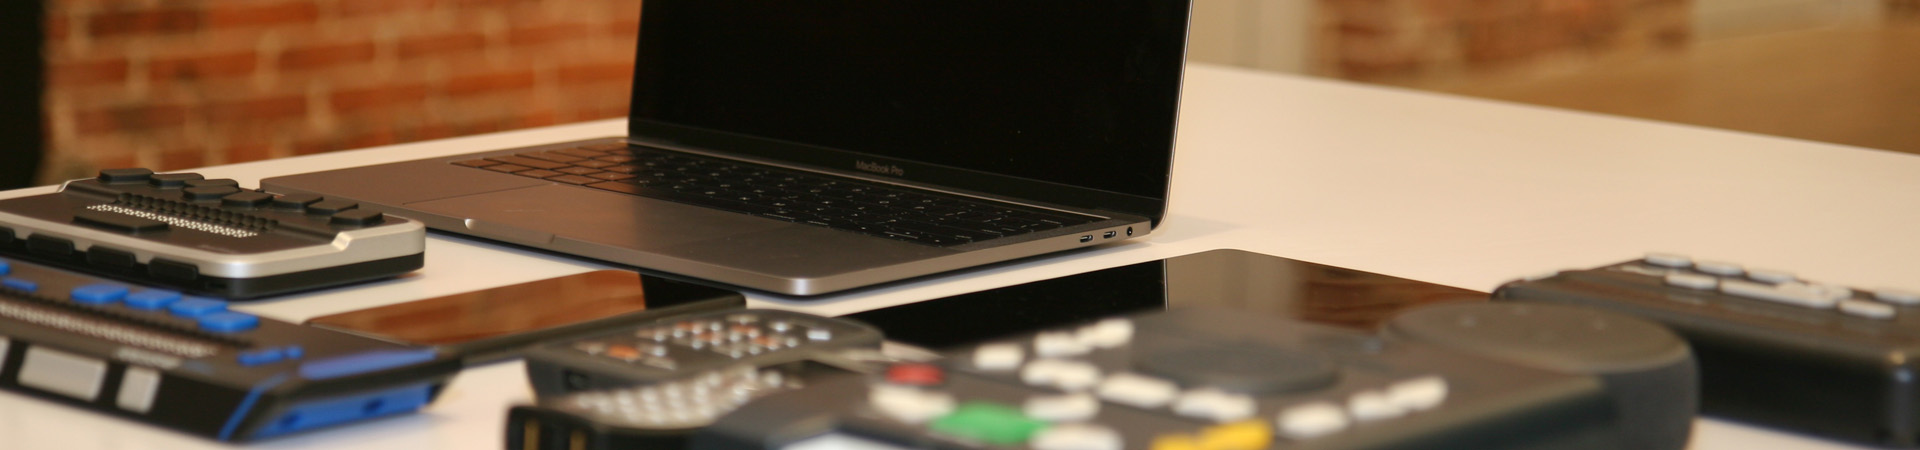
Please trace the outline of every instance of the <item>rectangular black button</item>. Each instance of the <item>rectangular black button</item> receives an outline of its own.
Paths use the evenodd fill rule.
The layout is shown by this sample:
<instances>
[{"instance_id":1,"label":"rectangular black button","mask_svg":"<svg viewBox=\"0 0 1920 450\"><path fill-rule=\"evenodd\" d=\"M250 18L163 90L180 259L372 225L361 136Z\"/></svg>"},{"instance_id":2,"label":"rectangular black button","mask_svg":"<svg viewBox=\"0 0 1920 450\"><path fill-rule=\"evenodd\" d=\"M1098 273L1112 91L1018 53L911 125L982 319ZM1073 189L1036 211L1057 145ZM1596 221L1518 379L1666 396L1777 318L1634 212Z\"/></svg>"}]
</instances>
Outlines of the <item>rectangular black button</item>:
<instances>
[{"instance_id":1,"label":"rectangular black button","mask_svg":"<svg viewBox=\"0 0 1920 450\"><path fill-rule=\"evenodd\" d=\"M66 258L72 255L75 250L74 244L71 240L36 234L31 236L27 240L27 248L30 252L61 258Z\"/></svg>"},{"instance_id":2,"label":"rectangular black button","mask_svg":"<svg viewBox=\"0 0 1920 450\"><path fill-rule=\"evenodd\" d=\"M164 222L127 215L104 211L82 209L74 212L73 216L76 221L97 227L127 233L137 233L166 230L169 225Z\"/></svg>"},{"instance_id":3,"label":"rectangular black button","mask_svg":"<svg viewBox=\"0 0 1920 450\"><path fill-rule=\"evenodd\" d=\"M87 250L87 259L88 263L99 266L119 268L131 268L137 265L136 256L130 252L95 245Z\"/></svg>"}]
</instances>

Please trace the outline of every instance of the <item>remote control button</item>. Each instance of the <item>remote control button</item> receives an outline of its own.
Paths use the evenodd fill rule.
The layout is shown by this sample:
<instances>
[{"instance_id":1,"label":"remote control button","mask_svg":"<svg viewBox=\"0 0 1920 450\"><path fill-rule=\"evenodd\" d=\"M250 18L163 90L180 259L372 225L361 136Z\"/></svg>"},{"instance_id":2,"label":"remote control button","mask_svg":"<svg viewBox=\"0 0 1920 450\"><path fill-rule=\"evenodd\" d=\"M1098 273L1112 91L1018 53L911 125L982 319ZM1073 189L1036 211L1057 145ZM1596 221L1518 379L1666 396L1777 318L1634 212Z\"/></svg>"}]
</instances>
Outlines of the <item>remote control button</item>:
<instances>
[{"instance_id":1,"label":"remote control button","mask_svg":"<svg viewBox=\"0 0 1920 450\"><path fill-rule=\"evenodd\" d=\"M1326 435L1346 429L1350 424L1345 411L1337 405L1325 402L1316 402L1291 407L1284 410L1279 414L1276 423L1281 433L1297 439L1307 439Z\"/></svg>"},{"instance_id":2,"label":"remote control button","mask_svg":"<svg viewBox=\"0 0 1920 450\"><path fill-rule=\"evenodd\" d=\"M1883 288L1874 290L1876 299L1885 302L1903 305L1913 305L1920 304L1920 293L1895 289ZM4 262L0 262L0 274L4 274Z\"/></svg>"},{"instance_id":3,"label":"remote control button","mask_svg":"<svg viewBox=\"0 0 1920 450\"><path fill-rule=\"evenodd\" d=\"M0 275L6 275L10 273L11 269L10 263L4 260L0 260Z\"/></svg>"},{"instance_id":4,"label":"remote control button","mask_svg":"<svg viewBox=\"0 0 1920 450\"><path fill-rule=\"evenodd\" d=\"M307 205L306 209L306 213L310 214L329 215L335 214L358 207L357 203L344 200L324 200Z\"/></svg>"},{"instance_id":5,"label":"remote control button","mask_svg":"<svg viewBox=\"0 0 1920 450\"><path fill-rule=\"evenodd\" d=\"M1643 262L1652 265L1675 268L1683 268L1691 266L1693 264L1690 257L1683 255L1664 253L1649 253L1643 258Z\"/></svg>"},{"instance_id":6,"label":"remote control button","mask_svg":"<svg viewBox=\"0 0 1920 450\"><path fill-rule=\"evenodd\" d=\"M900 363L889 366L885 373L886 381L893 384L915 386L936 386L944 383L945 372L939 367L930 364L918 363Z\"/></svg>"},{"instance_id":7,"label":"remote control button","mask_svg":"<svg viewBox=\"0 0 1920 450\"><path fill-rule=\"evenodd\" d=\"M1710 276L1686 273L1670 273L1665 276L1664 280L1667 285L1699 290L1711 290L1718 286L1720 282L1718 278Z\"/></svg>"},{"instance_id":8,"label":"remote control button","mask_svg":"<svg viewBox=\"0 0 1920 450\"><path fill-rule=\"evenodd\" d=\"M280 209L292 209L296 210L303 209L308 205L318 202L322 200L320 196L309 194L293 194L275 197L272 202L272 207Z\"/></svg>"},{"instance_id":9,"label":"remote control button","mask_svg":"<svg viewBox=\"0 0 1920 450\"><path fill-rule=\"evenodd\" d=\"M1829 290L1803 283L1784 283L1773 285L1734 280L1728 280L1720 284L1720 291L1729 295L1811 308L1824 309L1834 307L1840 299L1832 296Z\"/></svg>"},{"instance_id":10,"label":"remote control button","mask_svg":"<svg viewBox=\"0 0 1920 450\"><path fill-rule=\"evenodd\" d=\"M926 391L912 387L882 384L869 387L869 403L874 409L887 416L906 423L922 423L947 414L955 409L955 401L952 395L944 392Z\"/></svg>"},{"instance_id":11,"label":"remote control button","mask_svg":"<svg viewBox=\"0 0 1920 450\"><path fill-rule=\"evenodd\" d=\"M1790 272L1774 270L1760 269L1748 269L1747 276L1754 280L1769 283L1778 283L1793 282L1797 280L1796 275Z\"/></svg>"},{"instance_id":12,"label":"remote control button","mask_svg":"<svg viewBox=\"0 0 1920 450\"><path fill-rule=\"evenodd\" d=\"M102 182L110 184L146 183L154 173L151 170L142 168L125 168L123 169L108 169L99 171L97 179Z\"/></svg>"},{"instance_id":13,"label":"remote control button","mask_svg":"<svg viewBox=\"0 0 1920 450\"><path fill-rule=\"evenodd\" d=\"M1043 332L1036 335L1033 340L1034 353L1039 357L1051 358L1077 356L1087 354L1092 348L1079 340L1075 333L1067 332Z\"/></svg>"},{"instance_id":14,"label":"remote control button","mask_svg":"<svg viewBox=\"0 0 1920 450\"><path fill-rule=\"evenodd\" d=\"M27 293L32 293L38 290L38 283L33 281L15 277L5 277L0 279L0 287L3 287Z\"/></svg>"},{"instance_id":15,"label":"remote control button","mask_svg":"<svg viewBox=\"0 0 1920 450\"><path fill-rule=\"evenodd\" d=\"M169 280L184 281L193 281L199 277L199 267L193 264L156 257L150 260L148 264L148 273L155 277Z\"/></svg>"},{"instance_id":16,"label":"remote control button","mask_svg":"<svg viewBox=\"0 0 1920 450\"><path fill-rule=\"evenodd\" d=\"M607 351L608 346L605 342L589 341L584 342L576 342L572 347L589 355L599 355Z\"/></svg>"},{"instance_id":17,"label":"remote control button","mask_svg":"<svg viewBox=\"0 0 1920 450\"><path fill-rule=\"evenodd\" d=\"M183 190L183 197L190 200L200 201L203 200L215 200L233 194L241 192L239 188L231 186L207 186L203 187L189 187Z\"/></svg>"},{"instance_id":18,"label":"remote control button","mask_svg":"<svg viewBox=\"0 0 1920 450\"><path fill-rule=\"evenodd\" d=\"M228 308L226 302L210 299L194 297L187 297L168 306L168 311L173 315L185 318L197 318L224 311Z\"/></svg>"},{"instance_id":19,"label":"remote control button","mask_svg":"<svg viewBox=\"0 0 1920 450\"><path fill-rule=\"evenodd\" d=\"M342 226L369 226L381 224L386 220L384 214L373 210L363 209L353 209L334 214L330 220L332 224Z\"/></svg>"},{"instance_id":20,"label":"remote control button","mask_svg":"<svg viewBox=\"0 0 1920 450\"><path fill-rule=\"evenodd\" d=\"M136 233L162 231L169 227L169 223L113 212L81 209L74 211L71 215L74 220L80 223L117 232L128 233Z\"/></svg>"},{"instance_id":21,"label":"remote control button","mask_svg":"<svg viewBox=\"0 0 1920 450\"><path fill-rule=\"evenodd\" d=\"M1166 380L1129 373L1120 373L1108 377L1102 381L1096 390L1098 396L1109 401L1149 409L1158 408L1172 401L1179 392L1178 386Z\"/></svg>"},{"instance_id":22,"label":"remote control button","mask_svg":"<svg viewBox=\"0 0 1920 450\"><path fill-rule=\"evenodd\" d=\"M605 355L608 357L631 363L637 361L643 357L640 350L631 346L623 345L611 345L606 350Z\"/></svg>"},{"instance_id":23,"label":"remote control button","mask_svg":"<svg viewBox=\"0 0 1920 450\"><path fill-rule=\"evenodd\" d=\"M1041 420L1052 422L1070 422L1091 420L1100 410L1100 403L1094 396L1084 393L1069 393L1056 395L1039 395L1030 397L1024 402L1023 409L1026 415Z\"/></svg>"},{"instance_id":24,"label":"remote control button","mask_svg":"<svg viewBox=\"0 0 1920 450\"><path fill-rule=\"evenodd\" d=\"M239 353L236 357L237 362L242 366L251 367L269 364L285 360L287 356L282 348L274 347L276 348L270 348Z\"/></svg>"},{"instance_id":25,"label":"remote control button","mask_svg":"<svg viewBox=\"0 0 1920 450\"><path fill-rule=\"evenodd\" d=\"M1348 409L1352 417L1358 421L1365 422L1399 417L1408 413L1407 409L1397 402L1386 393L1378 391L1363 391L1356 393L1349 397L1347 404Z\"/></svg>"},{"instance_id":26,"label":"remote control button","mask_svg":"<svg viewBox=\"0 0 1920 450\"><path fill-rule=\"evenodd\" d=\"M297 345L290 345L283 348L283 353L287 359L292 360L300 359L304 357L304 348Z\"/></svg>"},{"instance_id":27,"label":"remote control button","mask_svg":"<svg viewBox=\"0 0 1920 450\"><path fill-rule=\"evenodd\" d=\"M1008 371L1019 367L1024 360L1024 350L1021 345L1012 343L998 343L979 346L973 353L973 364L975 368L986 371Z\"/></svg>"},{"instance_id":28,"label":"remote control button","mask_svg":"<svg viewBox=\"0 0 1920 450\"><path fill-rule=\"evenodd\" d=\"M208 314L198 317L197 321L201 329L214 332L231 333L247 331L257 328L261 322L257 316L236 312L227 311Z\"/></svg>"},{"instance_id":29,"label":"remote control button","mask_svg":"<svg viewBox=\"0 0 1920 450\"><path fill-rule=\"evenodd\" d=\"M776 320L769 322L768 327L772 330L778 332L785 332L791 330L793 326L792 322L785 320Z\"/></svg>"},{"instance_id":30,"label":"remote control button","mask_svg":"<svg viewBox=\"0 0 1920 450\"><path fill-rule=\"evenodd\" d=\"M1723 276L1739 276L1744 274L1744 269L1741 265L1727 262L1715 261L1699 261L1695 263L1695 269L1699 271L1711 274Z\"/></svg>"},{"instance_id":31,"label":"remote control button","mask_svg":"<svg viewBox=\"0 0 1920 450\"><path fill-rule=\"evenodd\" d=\"M1119 450L1123 448L1123 440L1119 433L1108 427L1096 424L1072 423L1049 427L1035 435L1030 445L1035 450Z\"/></svg>"},{"instance_id":32,"label":"remote control button","mask_svg":"<svg viewBox=\"0 0 1920 450\"><path fill-rule=\"evenodd\" d=\"M129 290L126 286L103 283L99 284L91 284L73 288L70 292L70 298L77 303L92 305L106 305L118 302L127 296Z\"/></svg>"},{"instance_id":33,"label":"remote control button","mask_svg":"<svg viewBox=\"0 0 1920 450\"><path fill-rule=\"evenodd\" d=\"M1198 388L1185 393L1176 400L1173 406L1174 412L1180 415L1220 422L1226 422L1243 419L1253 416L1257 411L1257 405L1252 397L1244 394L1234 393L1212 388Z\"/></svg>"},{"instance_id":34,"label":"remote control button","mask_svg":"<svg viewBox=\"0 0 1920 450\"><path fill-rule=\"evenodd\" d=\"M126 306L138 310L153 311L162 309L182 299L182 294L177 292L158 290L145 290L128 294L124 300Z\"/></svg>"},{"instance_id":35,"label":"remote control button","mask_svg":"<svg viewBox=\"0 0 1920 450\"><path fill-rule=\"evenodd\" d=\"M807 338L812 341L824 341L829 340L834 336L831 330L823 328L810 328L806 333Z\"/></svg>"},{"instance_id":36,"label":"remote control button","mask_svg":"<svg viewBox=\"0 0 1920 450\"><path fill-rule=\"evenodd\" d=\"M1201 430L1198 440L1199 448L1210 450L1262 450L1271 447L1274 436L1272 428L1260 421L1246 421L1212 426Z\"/></svg>"},{"instance_id":37,"label":"remote control button","mask_svg":"<svg viewBox=\"0 0 1920 450\"><path fill-rule=\"evenodd\" d=\"M161 380L160 374L153 369L135 366L127 368L123 374L116 400L116 405L122 409L138 413L144 413L150 410Z\"/></svg>"},{"instance_id":38,"label":"remote control button","mask_svg":"<svg viewBox=\"0 0 1920 450\"><path fill-rule=\"evenodd\" d=\"M28 237L26 243L29 251L38 254L61 259L71 257L75 250L75 246L71 240L50 236L36 234Z\"/></svg>"},{"instance_id":39,"label":"remote control button","mask_svg":"<svg viewBox=\"0 0 1920 450\"><path fill-rule=\"evenodd\" d=\"M1081 343L1095 348L1109 349L1125 345L1131 341L1134 331L1133 323L1129 319L1119 318L1112 318L1078 329L1076 336Z\"/></svg>"},{"instance_id":40,"label":"remote control button","mask_svg":"<svg viewBox=\"0 0 1920 450\"><path fill-rule=\"evenodd\" d=\"M1086 362L1051 359L1041 359L1030 362L1021 371L1021 380L1029 385L1054 387L1070 392L1084 390L1093 386L1099 382L1101 375L1098 367Z\"/></svg>"},{"instance_id":41,"label":"remote control button","mask_svg":"<svg viewBox=\"0 0 1920 450\"><path fill-rule=\"evenodd\" d=\"M725 319L729 322L737 324L748 324L757 323L759 320L759 316L752 314L741 313L739 314L728 314Z\"/></svg>"},{"instance_id":42,"label":"remote control button","mask_svg":"<svg viewBox=\"0 0 1920 450\"><path fill-rule=\"evenodd\" d=\"M979 402L971 402L960 406L951 413L932 421L927 427L937 432L995 445L1015 445L1029 440L1037 432L1048 427L1047 423L1027 417L1018 410L1003 405Z\"/></svg>"},{"instance_id":43,"label":"remote control button","mask_svg":"<svg viewBox=\"0 0 1920 450\"><path fill-rule=\"evenodd\" d=\"M99 266L118 268L132 268L138 265L137 256L130 252L116 249L97 244L90 247L86 252L87 263Z\"/></svg>"},{"instance_id":44,"label":"remote control button","mask_svg":"<svg viewBox=\"0 0 1920 450\"><path fill-rule=\"evenodd\" d=\"M239 187L237 181L230 179L202 179L200 180L188 180L184 182L185 186L189 188L200 187Z\"/></svg>"},{"instance_id":45,"label":"remote control button","mask_svg":"<svg viewBox=\"0 0 1920 450\"><path fill-rule=\"evenodd\" d=\"M222 205L228 207L240 207L255 208L267 205L273 200L273 196L262 192L252 191L245 191L221 197Z\"/></svg>"},{"instance_id":46,"label":"remote control button","mask_svg":"<svg viewBox=\"0 0 1920 450\"><path fill-rule=\"evenodd\" d=\"M1235 345L1198 345L1168 348L1157 352L1134 355L1134 366L1142 372L1169 379L1187 386L1212 386L1232 391L1253 394L1281 393L1315 389L1330 385L1336 381L1339 373L1334 363L1314 354L1255 344Z\"/></svg>"},{"instance_id":47,"label":"remote control button","mask_svg":"<svg viewBox=\"0 0 1920 450\"><path fill-rule=\"evenodd\" d=\"M152 175L149 179L149 184L159 188L168 189L184 187L186 181L203 179L203 176L193 173L171 173L167 174L158 174Z\"/></svg>"},{"instance_id":48,"label":"remote control button","mask_svg":"<svg viewBox=\"0 0 1920 450\"><path fill-rule=\"evenodd\" d=\"M1438 406L1445 401L1449 393L1448 385L1444 378L1437 375L1431 375L1395 383L1387 387L1385 395L1392 404L1410 412L1427 410Z\"/></svg>"},{"instance_id":49,"label":"remote control button","mask_svg":"<svg viewBox=\"0 0 1920 450\"><path fill-rule=\"evenodd\" d=\"M1894 317L1896 310L1892 305L1873 301L1853 299L1847 299L1839 302L1838 307L1841 312L1854 316L1877 319L1890 319Z\"/></svg>"}]
</instances>

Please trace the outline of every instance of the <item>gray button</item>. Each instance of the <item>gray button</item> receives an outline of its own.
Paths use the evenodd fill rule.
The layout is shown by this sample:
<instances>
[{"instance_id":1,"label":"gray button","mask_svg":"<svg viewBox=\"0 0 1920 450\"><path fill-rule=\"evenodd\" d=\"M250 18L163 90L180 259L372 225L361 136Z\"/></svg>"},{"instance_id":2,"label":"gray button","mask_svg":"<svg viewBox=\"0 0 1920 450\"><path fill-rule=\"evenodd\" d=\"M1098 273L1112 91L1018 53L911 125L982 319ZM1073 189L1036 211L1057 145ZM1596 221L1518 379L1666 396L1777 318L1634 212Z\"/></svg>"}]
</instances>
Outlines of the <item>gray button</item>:
<instances>
[{"instance_id":1,"label":"gray button","mask_svg":"<svg viewBox=\"0 0 1920 450\"><path fill-rule=\"evenodd\" d=\"M1740 265L1732 263L1716 261L1698 261L1696 265L1695 269L1707 273L1724 276L1738 276L1744 274L1744 268Z\"/></svg>"},{"instance_id":2,"label":"gray button","mask_svg":"<svg viewBox=\"0 0 1920 450\"><path fill-rule=\"evenodd\" d=\"M120 408L130 411L144 413L150 410L161 380L160 374L153 369L142 367L129 367L123 374L122 381L116 402Z\"/></svg>"},{"instance_id":3,"label":"gray button","mask_svg":"<svg viewBox=\"0 0 1920 450\"><path fill-rule=\"evenodd\" d=\"M28 348L18 376L19 384L92 402L98 395L108 367L104 361L36 346Z\"/></svg>"},{"instance_id":4,"label":"gray button","mask_svg":"<svg viewBox=\"0 0 1920 450\"><path fill-rule=\"evenodd\" d=\"M1883 289L1875 289L1875 298L1881 301L1904 305L1913 305L1920 304L1920 293L1895 289ZM4 342L0 342L0 350L4 350Z\"/></svg>"},{"instance_id":5,"label":"gray button","mask_svg":"<svg viewBox=\"0 0 1920 450\"><path fill-rule=\"evenodd\" d=\"M1659 266L1681 268L1692 265L1690 257L1683 255L1664 253L1648 253L1643 259L1644 262Z\"/></svg>"},{"instance_id":6,"label":"gray button","mask_svg":"<svg viewBox=\"0 0 1920 450\"><path fill-rule=\"evenodd\" d=\"M1872 301L1852 299L1847 299L1839 302L1839 309L1844 313L1855 316L1879 319L1889 319L1895 316L1895 308L1891 305Z\"/></svg>"},{"instance_id":7,"label":"gray button","mask_svg":"<svg viewBox=\"0 0 1920 450\"><path fill-rule=\"evenodd\" d=\"M1840 299L1831 295L1832 293L1813 285L1798 283L1785 283L1774 285L1735 280L1726 280L1720 284L1720 291L1730 295L1813 308L1824 309L1834 307Z\"/></svg>"},{"instance_id":8,"label":"gray button","mask_svg":"<svg viewBox=\"0 0 1920 450\"><path fill-rule=\"evenodd\" d=\"M1748 277L1758 281L1773 283L1780 283L1796 281L1797 279L1796 275L1790 272L1774 270L1758 269L1750 269L1747 273Z\"/></svg>"},{"instance_id":9,"label":"gray button","mask_svg":"<svg viewBox=\"0 0 1920 450\"><path fill-rule=\"evenodd\" d=\"M1665 283L1669 285L1701 290L1709 290L1714 289L1719 282L1717 278L1703 275L1684 273L1672 273L1665 276Z\"/></svg>"}]
</instances>

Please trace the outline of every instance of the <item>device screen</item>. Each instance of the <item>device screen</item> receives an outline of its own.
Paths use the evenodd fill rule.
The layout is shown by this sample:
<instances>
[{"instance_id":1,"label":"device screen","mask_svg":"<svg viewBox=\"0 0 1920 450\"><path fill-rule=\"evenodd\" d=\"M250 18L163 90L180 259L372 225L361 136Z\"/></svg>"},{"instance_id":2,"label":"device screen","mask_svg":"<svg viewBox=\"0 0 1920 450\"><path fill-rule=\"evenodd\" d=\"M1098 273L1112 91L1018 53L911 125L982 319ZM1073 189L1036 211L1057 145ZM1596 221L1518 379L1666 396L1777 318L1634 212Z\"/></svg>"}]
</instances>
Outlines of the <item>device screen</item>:
<instances>
[{"instance_id":1,"label":"device screen","mask_svg":"<svg viewBox=\"0 0 1920 450\"><path fill-rule=\"evenodd\" d=\"M712 305L741 307L745 300L736 292L618 270L603 270L318 317L310 320L309 324L414 344L438 346L487 346L491 341L508 347L520 341L537 340L546 331L563 331L604 321L655 315L648 312Z\"/></svg>"},{"instance_id":2,"label":"device screen","mask_svg":"<svg viewBox=\"0 0 1920 450\"><path fill-rule=\"evenodd\" d=\"M1418 305L1451 301L1485 301L1487 293L1367 272L1237 250L1217 250L864 312L846 316L878 327L892 340L937 349L984 341L988 339L1149 310L1203 306L1213 306L1368 330L1396 312Z\"/></svg>"}]
</instances>

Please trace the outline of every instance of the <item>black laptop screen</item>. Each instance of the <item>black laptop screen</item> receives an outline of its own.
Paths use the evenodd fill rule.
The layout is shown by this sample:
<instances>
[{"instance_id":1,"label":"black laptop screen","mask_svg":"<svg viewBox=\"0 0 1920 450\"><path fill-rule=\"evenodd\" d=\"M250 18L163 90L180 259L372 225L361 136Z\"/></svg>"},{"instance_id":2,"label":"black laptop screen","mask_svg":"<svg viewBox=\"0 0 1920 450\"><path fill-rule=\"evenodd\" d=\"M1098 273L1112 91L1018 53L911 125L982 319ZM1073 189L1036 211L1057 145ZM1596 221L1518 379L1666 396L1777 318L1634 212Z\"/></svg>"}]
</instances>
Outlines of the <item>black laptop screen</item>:
<instances>
[{"instance_id":1,"label":"black laptop screen","mask_svg":"<svg viewBox=\"0 0 1920 450\"><path fill-rule=\"evenodd\" d=\"M947 181L968 173L997 174L1150 198L1165 198L1188 9L1187 0L647 0L643 17L631 115L635 131L666 129L694 135L748 137L756 144L726 150L931 181Z\"/></svg>"}]
</instances>

